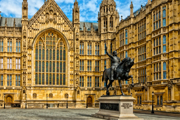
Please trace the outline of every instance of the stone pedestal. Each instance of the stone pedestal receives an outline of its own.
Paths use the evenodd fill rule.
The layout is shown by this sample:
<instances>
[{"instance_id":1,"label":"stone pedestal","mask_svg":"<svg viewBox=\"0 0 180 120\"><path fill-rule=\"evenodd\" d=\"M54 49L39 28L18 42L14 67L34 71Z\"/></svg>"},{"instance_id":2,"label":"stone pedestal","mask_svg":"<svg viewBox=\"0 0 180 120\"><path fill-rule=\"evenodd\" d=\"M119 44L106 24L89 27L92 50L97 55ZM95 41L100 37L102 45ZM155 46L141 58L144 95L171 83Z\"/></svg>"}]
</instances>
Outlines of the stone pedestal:
<instances>
[{"instance_id":1,"label":"stone pedestal","mask_svg":"<svg viewBox=\"0 0 180 120\"><path fill-rule=\"evenodd\" d=\"M122 119L131 120L144 120L141 118L139 118L133 114L133 104L134 98L131 96L101 96L99 99L99 111L95 114L93 114L93 116L106 119L111 120L118 120Z\"/></svg>"}]
</instances>

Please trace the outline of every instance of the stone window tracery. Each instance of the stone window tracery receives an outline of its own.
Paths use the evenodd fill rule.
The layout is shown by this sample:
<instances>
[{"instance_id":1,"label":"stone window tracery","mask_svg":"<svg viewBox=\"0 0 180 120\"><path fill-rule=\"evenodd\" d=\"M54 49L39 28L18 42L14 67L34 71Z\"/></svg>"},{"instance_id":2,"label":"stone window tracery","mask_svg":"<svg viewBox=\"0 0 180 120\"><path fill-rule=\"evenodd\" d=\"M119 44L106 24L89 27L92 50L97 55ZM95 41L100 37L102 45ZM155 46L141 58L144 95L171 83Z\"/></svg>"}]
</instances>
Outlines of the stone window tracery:
<instances>
[{"instance_id":1,"label":"stone window tracery","mask_svg":"<svg viewBox=\"0 0 180 120\"><path fill-rule=\"evenodd\" d=\"M3 75L1 75L1 83L0 83L2 87L3 85Z\"/></svg>"},{"instance_id":2,"label":"stone window tracery","mask_svg":"<svg viewBox=\"0 0 180 120\"><path fill-rule=\"evenodd\" d=\"M139 22L138 27L138 40L141 40L146 38L146 20L142 20L144 21Z\"/></svg>"},{"instance_id":3,"label":"stone window tracery","mask_svg":"<svg viewBox=\"0 0 180 120\"><path fill-rule=\"evenodd\" d=\"M87 71L91 71L92 69L92 61L90 60L88 60L87 69Z\"/></svg>"},{"instance_id":4,"label":"stone window tracery","mask_svg":"<svg viewBox=\"0 0 180 120\"><path fill-rule=\"evenodd\" d=\"M154 45L153 49L154 51L154 55L160 54L161 52L161 37L158 37L154 39Z\"/></svg>"},{"instance_id":5,"label":"stone window tracery","mask_svg":"<svg viewBox=\"0 0 180 120\"><path fill-rule=\"evenodd\" d=\"M12 52L12 40L10 38L8 41L7 48L7 52Z\"/></svg>"},{"instance_id":6,"label":"stone window tracery","mask_svg":"<svg viewBox=\"0 0 180 120\"><path fill-rule=\"evenodd\" d=\"M154 66L154 80L160 80L161 78L161 63L155 63Z\"/></svg>"},{"instance_id":7,"label":"stone window tracery","mask_svg":"<svg viewBox=\"0 0 180 120\"><path fill-rule=\"evenodd\" d=\"M16 75L16 86L20 86L20 75Z\"/></svg>"},{"instance_id":8,"label":"stone window tracery","mask_svg":"<svg viewBox=\"0 0 180 120\"><path fill-rule=\"evenodd\" d=\"M80 44L80 55L84 55L84 43L82 41Z\"/></svg>"},{"instance_id":9,"label":"stone window tracery","mask_svg":"<svg viewBox=\"0 0 180 120\"><path fill-rule=\"evenodd\" d=\"M88 55L92 55L92 44L90 43L88 43Z\"/></svg>"},{"instance_id":10,"label":"stone window tracery","mask_svg":"<svg viewBox=\"0 0 180 120\"><path fill-rule=\"evenodd\" d=\"M95 87L99 87L99 77L95 77Z\"/></svg>"},{"instance_id":11,"label":"stone window tracery","mask_svg":"<svg viewBox=\"0 0 180 120\"><path fill-rule=\"evenodd\" d=\"M61 39L58 35L51 32L45 34L41 37L40 38L36 45L35 54L35 76L35 84L38 85L66 85L66 49L64 41L62 40Z\"/></svg>"},{"instance_id":12,"label":"stone window tracery","mask_svg":"<svg viewBox=\"0 0 180 120\"><path fill-rule=\"evenodd\" d=\"M0 52L3 52L3 38L0 38Z\"/></svg>"},{"instance_id":13,"label":"stone window tracery","mask_svg":"<svg viewBox=\"0 0 180 120\"><path fill-rule=\"evenodd\" d=\"M3 69L3 58L0 58L0 69Z\"/></svg>"},{"instance_id":14,"label":"stone window tracery","mask_svg":"<svg viewBox=\"0 0 180 120\"><path fill-rule=\"evenodd\" d=\"M113 28L113 17L111 15L110 20L110 28Z\"/></svg>"},{"instance_id":15,"label":"stone window tracery","mask_svg":"<svg viewBox=\"0 0 180 120\"><path fill-rule=\"evenodd\" d=\"M84 87L84 76L80 76L80 87Z\"/></svg>"},{"instance_id":16,"label":"stone window tracery","mask_svg":"<svg viewBox=\"0 0 180 120\"><path fill-rule=\"evenodd\" d=\"M16 52L20 52L21 44L20 40L16 40Z\"/></svg>"},{"instance_id":17,"label":"stone window tracery","mask_svg":"<svg viewBox=\"0 0 180 120\"><path fill-rule=\"evenodd\" d=\"M88 76L87 79L87 87L91 87L91 81L92 83L91 76Z\"/></svg>"},{"instance_id":18,"label":"stone window tracery","mask_svg":"<svg viewBox=\"0 0 180 120\"><path fill-rule=\"evenodd\" d=\"M12 75L7 75L7 86L12 86Z\"/></svg>"},{"instance_id":19,"label":"stone window tracery","mask_svg":"<svg viewBox=\"0 0 180 120\"><path fill-rule=\"evenodd\" d=\"M99 44L96 44L95 47L95 55L99 55Z\"/></svg>"}]
</instances>

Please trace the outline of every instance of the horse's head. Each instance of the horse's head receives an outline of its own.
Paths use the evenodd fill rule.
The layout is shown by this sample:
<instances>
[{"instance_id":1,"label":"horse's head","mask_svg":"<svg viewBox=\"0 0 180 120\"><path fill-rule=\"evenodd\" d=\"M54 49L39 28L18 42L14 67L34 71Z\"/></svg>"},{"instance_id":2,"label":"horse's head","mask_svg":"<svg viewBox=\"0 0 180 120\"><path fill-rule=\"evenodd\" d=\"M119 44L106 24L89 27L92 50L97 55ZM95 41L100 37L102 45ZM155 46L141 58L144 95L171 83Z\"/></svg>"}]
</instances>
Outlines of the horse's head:
<instances>
[{"instance_id":1,"label":"horse's head","mask_svg":"<svg viewBox=\"0 0 180 120\"><path fill-rule=\"evenodd\" d=\"M129 72L131 67L134 65L134 59L132 59L128 57L127 56L124 60L123 58L122 64L124 64L123 69L127 72Z\"/></svg>"}]
</instances>

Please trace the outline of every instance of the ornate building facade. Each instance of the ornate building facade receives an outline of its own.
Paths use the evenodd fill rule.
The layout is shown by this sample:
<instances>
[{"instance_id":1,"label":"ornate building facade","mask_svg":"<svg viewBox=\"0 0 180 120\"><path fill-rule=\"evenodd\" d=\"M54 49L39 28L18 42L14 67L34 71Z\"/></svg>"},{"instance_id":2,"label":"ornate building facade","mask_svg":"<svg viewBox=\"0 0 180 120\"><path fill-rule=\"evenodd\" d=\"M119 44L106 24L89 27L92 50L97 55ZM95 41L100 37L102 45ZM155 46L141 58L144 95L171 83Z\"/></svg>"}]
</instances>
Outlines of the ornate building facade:
<instances>
[{"instance_id":1,"label":"ornate building facade","mask_svg":"<svg viewBox=\"0 0 180 120\"><path fill-rule=\"evenodd\" d=\"M180 0L148 0L147 4L133 13L133 5L131 2L130 11L130 16L124 19L119 20L119 14L116 9L116 3L112 0L103 0L98 14L98 23L94 23L80 22L80 9L77 0L75 0L73 11L73 18L71 22L54 0L47 0L35 15L30 19L28 19L28 0L23 0L22 7L22 18L10 18L0 17L0 103L0 107L4 107L4 103L8 106L19 106L22 108L41 108L52 107L61 108L66 107L67 101L69 107L75 108L84 107L99 107L98 98L106 92L106 85L102 80L102 76L104 69L109 68L111 64L109 59L105 52L105 45L108 49L108 52L112 53L112 51L117 50L118 56L122 59L128 56L135 59L135 64L130 72L134 77L135 86L131 88L131 80L128 82L122 82L123 90L126 94L131 95L135 98L134 105L134 109L151 109L152 98L155 104L155 110L172 111L180 111L180 32ZM110 95L120 95L120 89L116 80L110 89ZM152 93L154 93L153 98Z\"/></svg>"}]
</instances>

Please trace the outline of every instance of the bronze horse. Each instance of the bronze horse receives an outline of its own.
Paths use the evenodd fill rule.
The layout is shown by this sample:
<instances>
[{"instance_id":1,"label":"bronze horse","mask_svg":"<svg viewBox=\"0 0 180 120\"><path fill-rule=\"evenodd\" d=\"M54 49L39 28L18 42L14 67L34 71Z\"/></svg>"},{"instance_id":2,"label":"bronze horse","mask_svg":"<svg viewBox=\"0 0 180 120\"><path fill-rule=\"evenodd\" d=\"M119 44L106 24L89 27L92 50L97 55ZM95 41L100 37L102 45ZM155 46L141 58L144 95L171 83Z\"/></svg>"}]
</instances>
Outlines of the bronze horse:
<instances>
[{"instance_id":1,"label":"bronze horse","mask_svg":"<svg viewBox=\"0 0 180 120\"><path fill-rule=\"evenodd\" d=\"M134 86L133 77L131 74L129 77L129 73L131 68L134 64L134 59L132 59L128 57L124 58L126 59L123 59L121 63L117 66L116 71L114 75L115 78L114 79L115 80L111 80L110 79L110 69L112 68L106 69L104 70L102 80L103 82L105 79L106 84L107 92L106 90L106 95L109 95L109 91L108 88L112 85L113 81L116 80L118 80L120 87L122 95L125 95L122 90L121 82L122 80L129 81L129 80L127 79L132 78L132 86ZM108 82L109 79L110 81L109 84L107 84Z\"/></svg>"}]
</instances>

